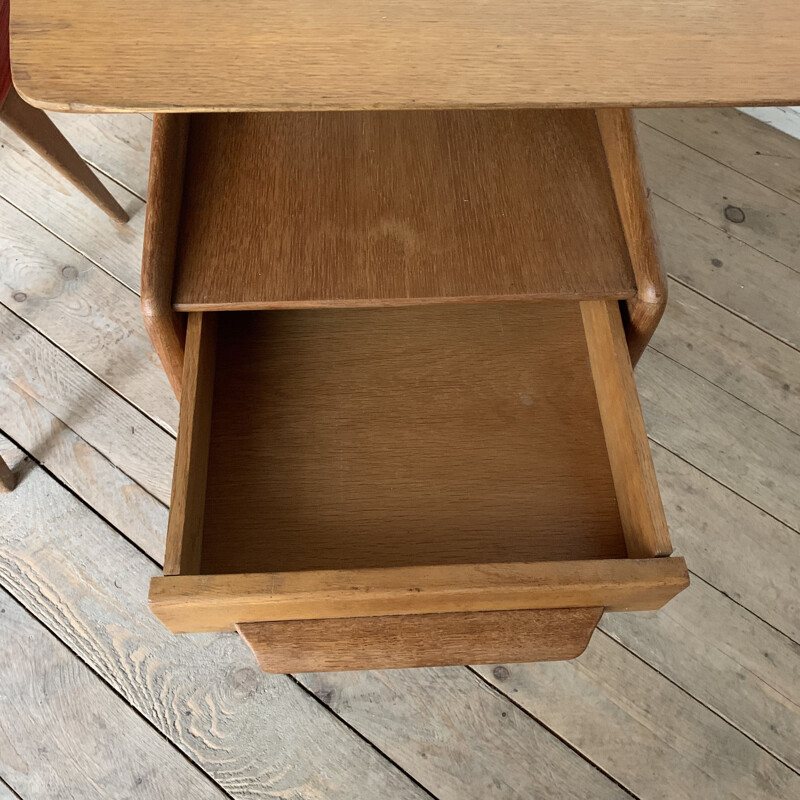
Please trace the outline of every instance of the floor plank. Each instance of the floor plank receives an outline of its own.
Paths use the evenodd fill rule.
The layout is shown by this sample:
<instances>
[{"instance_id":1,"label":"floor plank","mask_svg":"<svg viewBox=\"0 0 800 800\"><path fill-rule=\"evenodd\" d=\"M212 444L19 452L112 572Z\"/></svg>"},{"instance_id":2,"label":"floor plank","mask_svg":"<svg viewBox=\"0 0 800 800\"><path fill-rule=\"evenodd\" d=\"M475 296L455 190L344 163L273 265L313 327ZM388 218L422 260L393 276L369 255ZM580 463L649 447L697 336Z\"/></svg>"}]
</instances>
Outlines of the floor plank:
<instances>
[{"instance_id":1,"label":"floor plank","mask_svg":"<svg viewBox=\"0 0 800 800\"><path fill-rule=\"evenodd\" d=\"M800 352L779 341L677 282L671 280L669 301L665 315L650 344L653 349L680 363L794 432L800 434Z\"/></svg>"},{"instance_id":2,"label":"floor plank","mask_svg":"<svg viewBox=\"0 0 800 800\"><path fill-rule=\"evenodd\" d=\"M164 503L169 503L174 445L173 437L153 422L20 319L0 304L0 374L7 381L20 387L37 402L114 463L127 475Z\"/></svg>"},{"instance_id":3,"label":"floor plank","mask_svg":"<svg viewBox=\"0 0 800 800\"><path fill-rule=\"evenodd\" d=\"M138 296L9 204L0 200L0 302L41 332L125 397L162 424L177 430L178 407L160 363L155 355L143 326Z\"/></svg>"},{"instance_id":4,"label":"floor plank","mask_svg":"<svg viewBox=\"0 0 800 800\"><path fill-rule=\"evenodd\" d=\"M103 268L137 293L140 285L141 252L144 218L144 203L137 197L108 179L100 178L130 216L129 222L125 225L113 221L36 154L6 127L0 128L0 196L38 222L76 250Z\"/></svg>"},{"instance_id":5,"label":"floor plank","mask_svg":"<svg viewBox=\"0 0 800 800\"><path fill-rule=\"evenodd\" d=\"M4 378L0 382L0 417L4 431L8 435L104 518L158 563L163 559L168 515L168 508L130 478L110 460L68 427L21 387Z\"/></svg>"},{"instance_id":6,"label":"floor plank","mask_svg":"<svg viewBox=\"0 0 800 800\"><path fill-rule=\"evenodd\" d=\"M798 350L800 343L800 274L717 228L657 196L653 196L653 206L665 268L671 276ZM800 226L800 212L795 220Z\"/></svg>"},{"instance_id":7,"label":"floor plank","mask_svg":"<svg viewBox=\"0 0 800 800\"><path fill-rule=\"evenodd\" d=\"M609 614L603 618L602 630L672 681L796 771L800 771L800 647L700 579L694 578L691 586L659 613L650 612Z\"/></svg>"},{"instance_id":8,"label":"floor plank","mask_svg":"<svg viewBox=\"0 0 800 800\"><path fill-rule=\"evenodd\" d=\"M646 125L639 125L646 176L651 190L658 195L795 270L800 272L800 229L796 224L798 213L797 203L746 176L736 172L682 143ZM743 210L745 219L737 223L735 213L729 210L729 220L725 212L728 207Z\"/></svg>"},{"instance_id":9,"label":"floor plank","mask_svg":"<svg viewBox=\"0 0 800 800\"><path fill-rule=\"evenodd\" d=\"M800 595L796 590L800 573L800 538L796 532L664 448L654 444L652 452L674 547L686 559L693 572L800 644Z\"/></svg>"},{"instance_id":10,"label":"floor plank","mask_svg":"<svg viewBox=\"0 0 800 800\"><path fill-rule=\"evenodd\" d=\"M167 632L146 608L148 580L159 571L148 558L134 548L42 470L34 466L12 493L0 496L0 584L148 720L233 797L317 797L351 799L384 796L417 800L428 796L287 677L265 675L257 669L245 644L235 634L177 637ZM11 451L3 440L4 455Z\"/></svg>"},{"instance_id":11,"label":"floor plank","mask_svg":"<svg viewBox=\"0 0 800 800\"><path fill-rule=\"evenodd\" d=\"M508 800L557 797L561 800L592 798L627 798L626 794L511 703L504 700L464 668L452 668L305 674L297 677L315 694L442 800L482 800L490 796Z\"/></svg>"},{"instance_id":12,"label":"floor plank","mask_svg":"<svg viewBox=\"0 0 800 800\"><path fill-rule=\"evenodd\" d=\"M112 114L92 115L77 113L64 113L48 112L53 121L88 163L126 188L142 200L146 199L152 124L152 119L142 114Z\"/></svg>"},{"instance_id":13,"label":"floor plank","mask_svg":"<svg viewBox=\"0 0 800 800\"><path fill-rule=\"evenodd\" d=\"M800 167L800 144L798 140L760 122L733 108L696 108L692 109L642 109L636 112L639 121L690 146L694 149L800 203L800 183L797 179L797 172Z\"/></svg>"},{"instance_id":14,"label":"floor plank","mask_svg":"<svg viewBox=\"0 0 800 800\"><path fill-rule=\"evenodd\" d=\"M220 800L227 796L94 675L79 659L5 593L0 591L0 774L25 797L88 800L95 798L147 798L169 800L180 796Z\"/></svg>"},{"instance_id":15,"label":"floor plank","mask_svg":"<svg viewBox=\"0 0 800 800\"><path fill-rule=\"evenodd\" d=\"M800 437L691 371L654 350L648 349L637 366L637 379L645 420L650 437L770 514L780 519L795 530L800 532L800 507L797 501L797 487L800 483Z\"/></svg>"},{"instance_id":16,"label":"floor plank","mask_svg":"<svg viewBox=\"0 0 800 800\"><path fill-rule=\"evenodd\" d=\"M499 686L521 705L614 777L640 799L665 798L672 800L737 798L747 800L800 796L800 778L797 774L603 633L595 635L585 653L573 662L483 667L478 670L485 679Z\"/></svg>"},{"instance_id":17,"label":"floor plank","mask_svg":"<svg viewBox=\"0 0 800 800\"><path fill-rule=\"evenodd\" d=\"M14 791L0 776L0 800L22 800L19 794Z\"/></svg>"}]
</instances>

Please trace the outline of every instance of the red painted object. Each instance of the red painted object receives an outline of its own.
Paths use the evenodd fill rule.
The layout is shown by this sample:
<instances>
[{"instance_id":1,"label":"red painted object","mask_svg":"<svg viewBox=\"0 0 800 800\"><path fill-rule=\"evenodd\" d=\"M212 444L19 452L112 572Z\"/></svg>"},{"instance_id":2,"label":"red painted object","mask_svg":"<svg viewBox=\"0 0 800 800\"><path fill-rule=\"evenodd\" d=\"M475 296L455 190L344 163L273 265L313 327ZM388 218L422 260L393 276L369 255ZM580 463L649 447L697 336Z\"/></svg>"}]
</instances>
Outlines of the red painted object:
<instances>
[{"instance_id":1,"label":"red painted object","mask_svg":"<svg viewBox=\"0 0 800 800\"><path fill-rule=\"evenodd\" d=\"M1 107L11 86L11 74L9 50L9 0L0 0L0 105Z\"/></svg>"}]
</instances>

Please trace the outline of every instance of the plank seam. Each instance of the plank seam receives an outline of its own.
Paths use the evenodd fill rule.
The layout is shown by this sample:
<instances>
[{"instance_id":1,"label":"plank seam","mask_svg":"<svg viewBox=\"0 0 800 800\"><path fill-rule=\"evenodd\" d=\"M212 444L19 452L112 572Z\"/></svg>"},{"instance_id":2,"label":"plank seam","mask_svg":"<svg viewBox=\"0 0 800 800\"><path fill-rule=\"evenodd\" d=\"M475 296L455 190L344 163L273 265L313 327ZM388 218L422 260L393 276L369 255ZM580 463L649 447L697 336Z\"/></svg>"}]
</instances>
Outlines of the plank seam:
<instances>
[{"instance_id":1,"label":"plank seam","mask_svg":"<svg viewBox=\"0 0 800 800\"><path fill-rule=\"evenodd\" d=\"M287 673L286 676L314 701L340 722L382 758L394 767L418 788L433 800L439 800L434 794L418 780L393 759L385 753L365 735L329 706L315 693L304 684L296 675Z\"/></svg>"},{"instance_id":2,"label":"plank seam","mask_svg":"<svg viewBox=\"0 0 800 800\"><path fill-rule=\"evenodd\" d=\"M728 169L742 177L758 185L795 204L800 205L798 200L771 186L763 182L754 176L744 172L730 164L726 163L679 138L649 123L637 118L638 123L649 128L655 132L668 138L675 142L684 146L701 156L708 159L722 167Z\"/></svg>"},{"instance_id":3,"label":"plank seam","mask_svg":"<svg viewBox=\"0 0 800 800\"><path fill-rule=\"evenodd\" d=\"M783 758L764 745L743 729L712 706L701 700L657 667L649 662L600 626L598 626L600 633L623 649L648 668L653 670L666 681L692 700L706 709L727 725L737 731L769 756L773 758L794 773L800 775L800 770L796 769ZM781 692L781 697L785 697Z\"/></svg>"},{"instance_id":4,"label":"plank seam","mask_svg":"<svg viewBox=\"0 0 800 800\"><path fill-rule=\"evenodd\" d=\"M97 680L106 687L159 736L163 739L178 756L182 758L195 770L206 777L223 795L231 800L236 800L233 796L221 786L209 773L193 760L179 747L157 727L137 708L88 662L66 642L44 621L38 617L28 608L23 599L18 597L4 585L0 584L0 590L19 605L23 610L35 623L43 628L80 663L84 665ZM0 775L0 781L5 782Z\"/></svg>"},{"instance_id":5,"label":"plank seam","mask_svg":"<svg viewBox=\"0 0 800 800\"><path fill-rule=\"evenodd\" d=\"M530 710L523 706L483 676L472 665L466 665L465 669L473 675L491 691L504 698L522 713L531 719L549 733L566 747L591 766L634 800L641 800L640 796L635 794L617 779L574 746L554 729L541 720Z\"/></svg>"},{"instance_id":6,"label":"plank seam","mask_svg":"<svg viewBox=\"0 0 800 800\"><path fill-rule=\"evenodd\" d=\"M5 202L60 241L65 245L104 272L127 289L131 291L139 298L140 294L138 291L108 269L85 252L62 237L40 220L17 205L0 192L0 200Z\"/></svg>"}]
</instances>

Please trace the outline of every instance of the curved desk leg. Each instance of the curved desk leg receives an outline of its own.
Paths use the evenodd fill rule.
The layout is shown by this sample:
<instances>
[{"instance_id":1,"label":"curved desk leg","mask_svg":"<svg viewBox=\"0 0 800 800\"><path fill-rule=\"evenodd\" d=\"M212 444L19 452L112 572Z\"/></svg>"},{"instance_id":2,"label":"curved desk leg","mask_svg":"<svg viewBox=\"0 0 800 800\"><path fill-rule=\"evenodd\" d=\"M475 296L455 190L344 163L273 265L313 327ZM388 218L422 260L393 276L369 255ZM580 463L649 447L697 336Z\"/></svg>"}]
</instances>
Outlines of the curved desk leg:
<instances>
[{"instance_id":1,"label":"curved desk leg","mask_svg":"<svg viewBox=\"0 0 800 800\"><path fill-rule=\"evenodd\" d=\"M185 315L174 311L172 307L172 286L177 247L185 162L190 116L186 114L155 114L154 119L143 255L141 301L146 328L176 395L180 401L185 341Z\"/></svg>"},{"instance_id":2,"label":"curved desk leg","mask_svg":"<svg viewBox=\"0 0 800 800\"><path fill-rule=\"evenodd\" d=\"M637 295L621 303L621 307L631 361L635 365L645 348L663 315L668 295L666 274L659 258L657 241L652 223L647 190L639 157L637 139L632 111L627 108L597 109L596 113L637 286Z\"/></svg>"}]
</instances>

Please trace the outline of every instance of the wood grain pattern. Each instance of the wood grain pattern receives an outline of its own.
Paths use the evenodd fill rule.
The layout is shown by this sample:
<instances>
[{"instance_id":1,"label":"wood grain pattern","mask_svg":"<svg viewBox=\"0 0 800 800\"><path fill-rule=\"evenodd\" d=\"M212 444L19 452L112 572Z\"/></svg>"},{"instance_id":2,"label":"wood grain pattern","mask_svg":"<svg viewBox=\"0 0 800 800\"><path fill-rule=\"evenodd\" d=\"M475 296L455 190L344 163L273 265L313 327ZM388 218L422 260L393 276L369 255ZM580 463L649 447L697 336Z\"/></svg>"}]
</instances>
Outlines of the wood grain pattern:
<instances>
[{"instance_id":1,"label":"wood grain pattern","mask_svg":"<svg viewBox=\"0 0 800 800\"><path fill-rule=\"evenodd\" d=\"M622 222L637 288L635 297L627 299L621 306L624 310L626 335L631 361L635 365L653 334L663 314L667 302L668 286L651 219L647 188L641 166L634 119L631 109L597 109L596 114Z\"/></svg>"},{"instance_id":2,"label":"wood grain pattern","mask_svg":"<svg viewBox=\"0 0 800 800\"><path fill-rule=\"evenodd\" d=\"M246 645L234 636L174 637L145 609L148 580L160 571L155 564L45 472L34 466L12 495L0 495L0 583L156 729L202 769L234 800L283 796L325 797L334 800L372 800L384 793L399 800L426 800L428 795L288 678L265 675L255 668ZM72 746L80 748L80 740L69 739ZM571 752L566 760L581 763Z\"/></svg>"},{"instance_id":3,"label":"wood grain pattern","mask_svg":"<svg viewBox=\"0 0 800 800\"><path fill-rule=\"evenodd\" d=\"M183 194L183 182L189 124L188 117L181 115L166 116L157 114L154 119L147 206L142 259L141 304L146 328L176 395L180 401L185 341L185 318L172 309L173 281Z\"/></svg>"},{"instance_id":4,"label":"wood grain pattern","mask_svg":"<svg viewBox=\"0 0 800 800\"><path fill-rule=\"evenodd\" d=\"M237 630L254 653L261 668L268 672L307 672L443 666L466 663L524 662L575 658L583 652L603 612L602 608L438 614L254 623L237 624Z\"/></svg>"},{"instance_id":5,"label":"wood grain pattern","mask_svg":"<svg viewBox=\"0 0 800 800\"><path fill-rule=\"evenodd\" d=\"M14 381L25 376L5 374L0 382L0 415L4 431L88 505L154 560L161 561L164 551L164 539L168 517L168 508L128 476L121 469L28 393ZM153 451L155 471L162 467L155 460L163 457L168 471L171 456ZM42 378L58 383L63 377L48 371ZM108 424L99 415L94 420L96 428L105 428ZM90 426L81 426L84 433L91 438L94 432ZM122 453L130 445L120 438L119 449ZM146 427L150 420L140 414L140 424ZM4 346L9 340L2 339Z\"/></svg>"},{"instance_id":6,"label":"wood grain pattern","mask_svg":"<svg viewBox=\"0 0 800 800\"><path fill-rule=\"evenodd\" d=\"M476 0L456 4L443 0L392 0L377 7L353 0L331 4L316 0L300 0L291 4L270 0L214 1L188 8L184 3L142 0L136 4L89 0L77 6L69 0L31 0L11 6L11 54L15 80L21 92L31 100L57 110L139 109L251 110L498 105L741 105L765 103L792 105L798 97L800 23L793 0L685 0L679 4L652 0L613 0L599 4L593 0L502 0L489 6Z\"/></svg>"},{"instance_id":7,"label":"wood grain pattern","mask_svg":"<svg viewBox=\"0 0 800 800\"><path fill-rule=\"evenodd\" d=\"M108 687L62 643L8 595L0 591L0 681L4 689L0 695L0 772L26 798L49 797L90 799L140 797L164 800L187 794L199 800L221 800L227 796Z\"/></svg>"},{"instance_id":8,"label":"wood grain pattern","mask_svg":"<svg viewBox=\"0 0 800 800\"><path fill-rule=\"evenodd\" d=\"M690 369L794 432L800 435L800 354L793 348L679 283L673 282L669 309L651 344L654 349Z\"/></svg>"},{"instance_id":9,"label":"wood grain pattern","mask_svg":"<svg viewBox=\"0 0 800 800\"><path fill-rule=\"evenodd\" d=\"M173 437L142 414L128 402L0 304L0 375L10 383L22 388L25 394L74 431L142 487L163 502L168 502L170 494L171 468L175 445ZM38 444L46 451L47 437Z\"/></svg>"},{"instance_id":10,"label":"wood grain pattern","mask_svg":"<svg viewBox=\"0 0 800 800\"><path fill-rule=\"evenodd\" d=\"M665 264L670 275L714 302L796 349L800 349L800 315L796 312L800 305L800 273L667 201L655 196L654 201L655 217L665 244Z\"/></svg>"},{"instance_id":11,"label":"wood grain pattern","mask_svg":"<svg viewBox=\"0 0 800 800\"><path fill-rule=\"evenodd\" d=\"M580 303L598 402L619 508L628 556L633 559L670 555L672 549L637 392L617 304L612 301Z\"/></svg>"},{"instance_id":12,"label":"wood grain pattern","mask_svg":"<svg viewBox=\"0 0 800 800\"><path fill-rule=\"evenodd\" d=\"M651 438L684 458L690 463L799 532L800 516L796 488L800 483L800 436L777 423L708 381L657 352L648 351L638 365L641 402Z\"/></svg>"},{"instance_id":13,"label":"wood grain pattern","mask_svg":"<svg viewBox=\"0 0 800 800\"><path fill-rule=\"evenodd\" d=\"M616 559L522 563L451 565L291 572L260 574L163 576L152 580L149 597L151 610L173 633L232 630L237 623L270 621L392 615L604 606L609 611L652 610L660 607L689 584L683 558L652 559Z\"/></svg>"},{"instance_id":14,"label":"wood grain pattern","mask_svg":"<svg viewBox=\"0 0 800 800\"><path fill-rule=\"evenodd\" d=\"M542 735L544 728L510 702L501 712L496 703L501 696L471 671L460 668L429 669L314 673L299 675L298 679L337 715L347 720L393 761L408 770L440 800L484 800L494 796L509 800L529 800L536 797L564 800L630 800L627 794L584 759L565 760L566 746Z\"/></svg>"},{"instance_id":15,"label":"wood grain pattern","mask_svg":"<svg viewBox=\"0 0 800 800\"><path fill-rule=\"evenodd\" d=\"M23 139L45 160L80 191L114 220L120 223L127 223L129 216L109 191L56 127L46 114L22 100L12 85L0 105L0 120L4 123Z\"/></svg>"},{"instance_id":16,"label":"wood grain pattern","mask_svg":"<svg viewBox=\"0 0 800 800\"><path fill-rule=\"evenodd\" d=\"M625 547L578 305L569 302L376 309L220 313L201 573L231 573L455 563L625 557Z\"/></svg>"},{"instance_id":17,"label":"wood grain pattern","mask_svg":"<svg viewBox=\"0 0 800 800\"><path fill-rule=\"evenodd\" d=\"M104 176L99 176L107 188L129 215L131 220L125 225L118 225L99 218L96 206L77 189L65 180L42 159L37 156L31 147L6 126L0 124L0 196L80 253L138 293L140 281L144 204L140 199Z\"/></svg>"},{"instance_id":18,"label":"wood grain pattern","mask_svg":"<svg viewBox=\"0 0 800 800\"><path fill-rule=\"evenodd\" d=\"M194 313L189 316L187 328L187 352L184 360L183 397L173 473L173 481L164 565L164 575L195 574L199 571L203 539L203 523L206 498L207 470L216 356L216 314Z\"/></svg>"},{"instance_id":19,"label":"wood grain pattern","mask_svg":"<svg viewBox=\"0 0 800 800\"><path fill-rule=\"evenodd\" d=\"M134 292L50 233L9 203L0 202L0 302L68 353L83 366L162 425L177 431L178 404L171 392L164 392L167 381L142 324L139 299Z\"/></svg>"},{"instance_id":20,"label":"wood grain pattern","mask_svg":"<svg viewBox=\"0 0 800 800\"><path fill-rule=\"evenodd\" d=\"M110 177L140 199L146 200L149 171L150 147L153 124L152 115L138 114L107 114L95 115L51 112L49 115L70 140L84 159L98 171Z\"/></svg>"},{"instance_id":21,"label":"wood grain pattern","mask_svg":"<svg viewBox=\"0 0 800 800\"><path fill-rule=\"evenodd\" d=\"M640 659L598 632L578 661L555 664L508 665L498 679L489 668L478 668L481 674L535 716L562 733L565 739L603 770L613 775L635 796L701 797L716 800L738 796L763 800L800 794L800 776L690 696L665 679Z\"/></svg>"},{"instance_id":22,"label":"wood grain pattern","mask_svg":"<svg viewBox=\"0 0 800 800\"><path fill-rule=\"evenodd\" d=\"M594 114L583 110L418 111L405 112L192 115L174 293L174 306L180 310L413 304L498 299L630 297L636 289ZM155 142L158 146L160 122L156 116ZM164 176L172 190L174 178Z\"/></svg>"},{"instance_id":23,"label":"wood grain pattern","mask_svg":"<svg viewBox=\"0 0 800 800\"><path fill-rule=\"evenodd\" d=\"M796 221L798 203L747 176L732 170L688 145L678 141L646 125L638 128L645 168L651 191L761 252L800 272L800 229Z\"/></svg>"},{"instance_id":24,"label":"wood grain pattern","mask_svg":"<svg viewBox=\"0 0 800 800\"><path fill-rule=\"evenodd\" d=\"M760 122L734 108L687 108L666 110L656 109L641 109L635 113L639 121L686 144L707 156L791 199L800 202L800 189L792 168L786 168L798 158L800 151L798 139ZM758 109L759 112L780 114L780 109Z\"/></svg>"}]
</instances>

